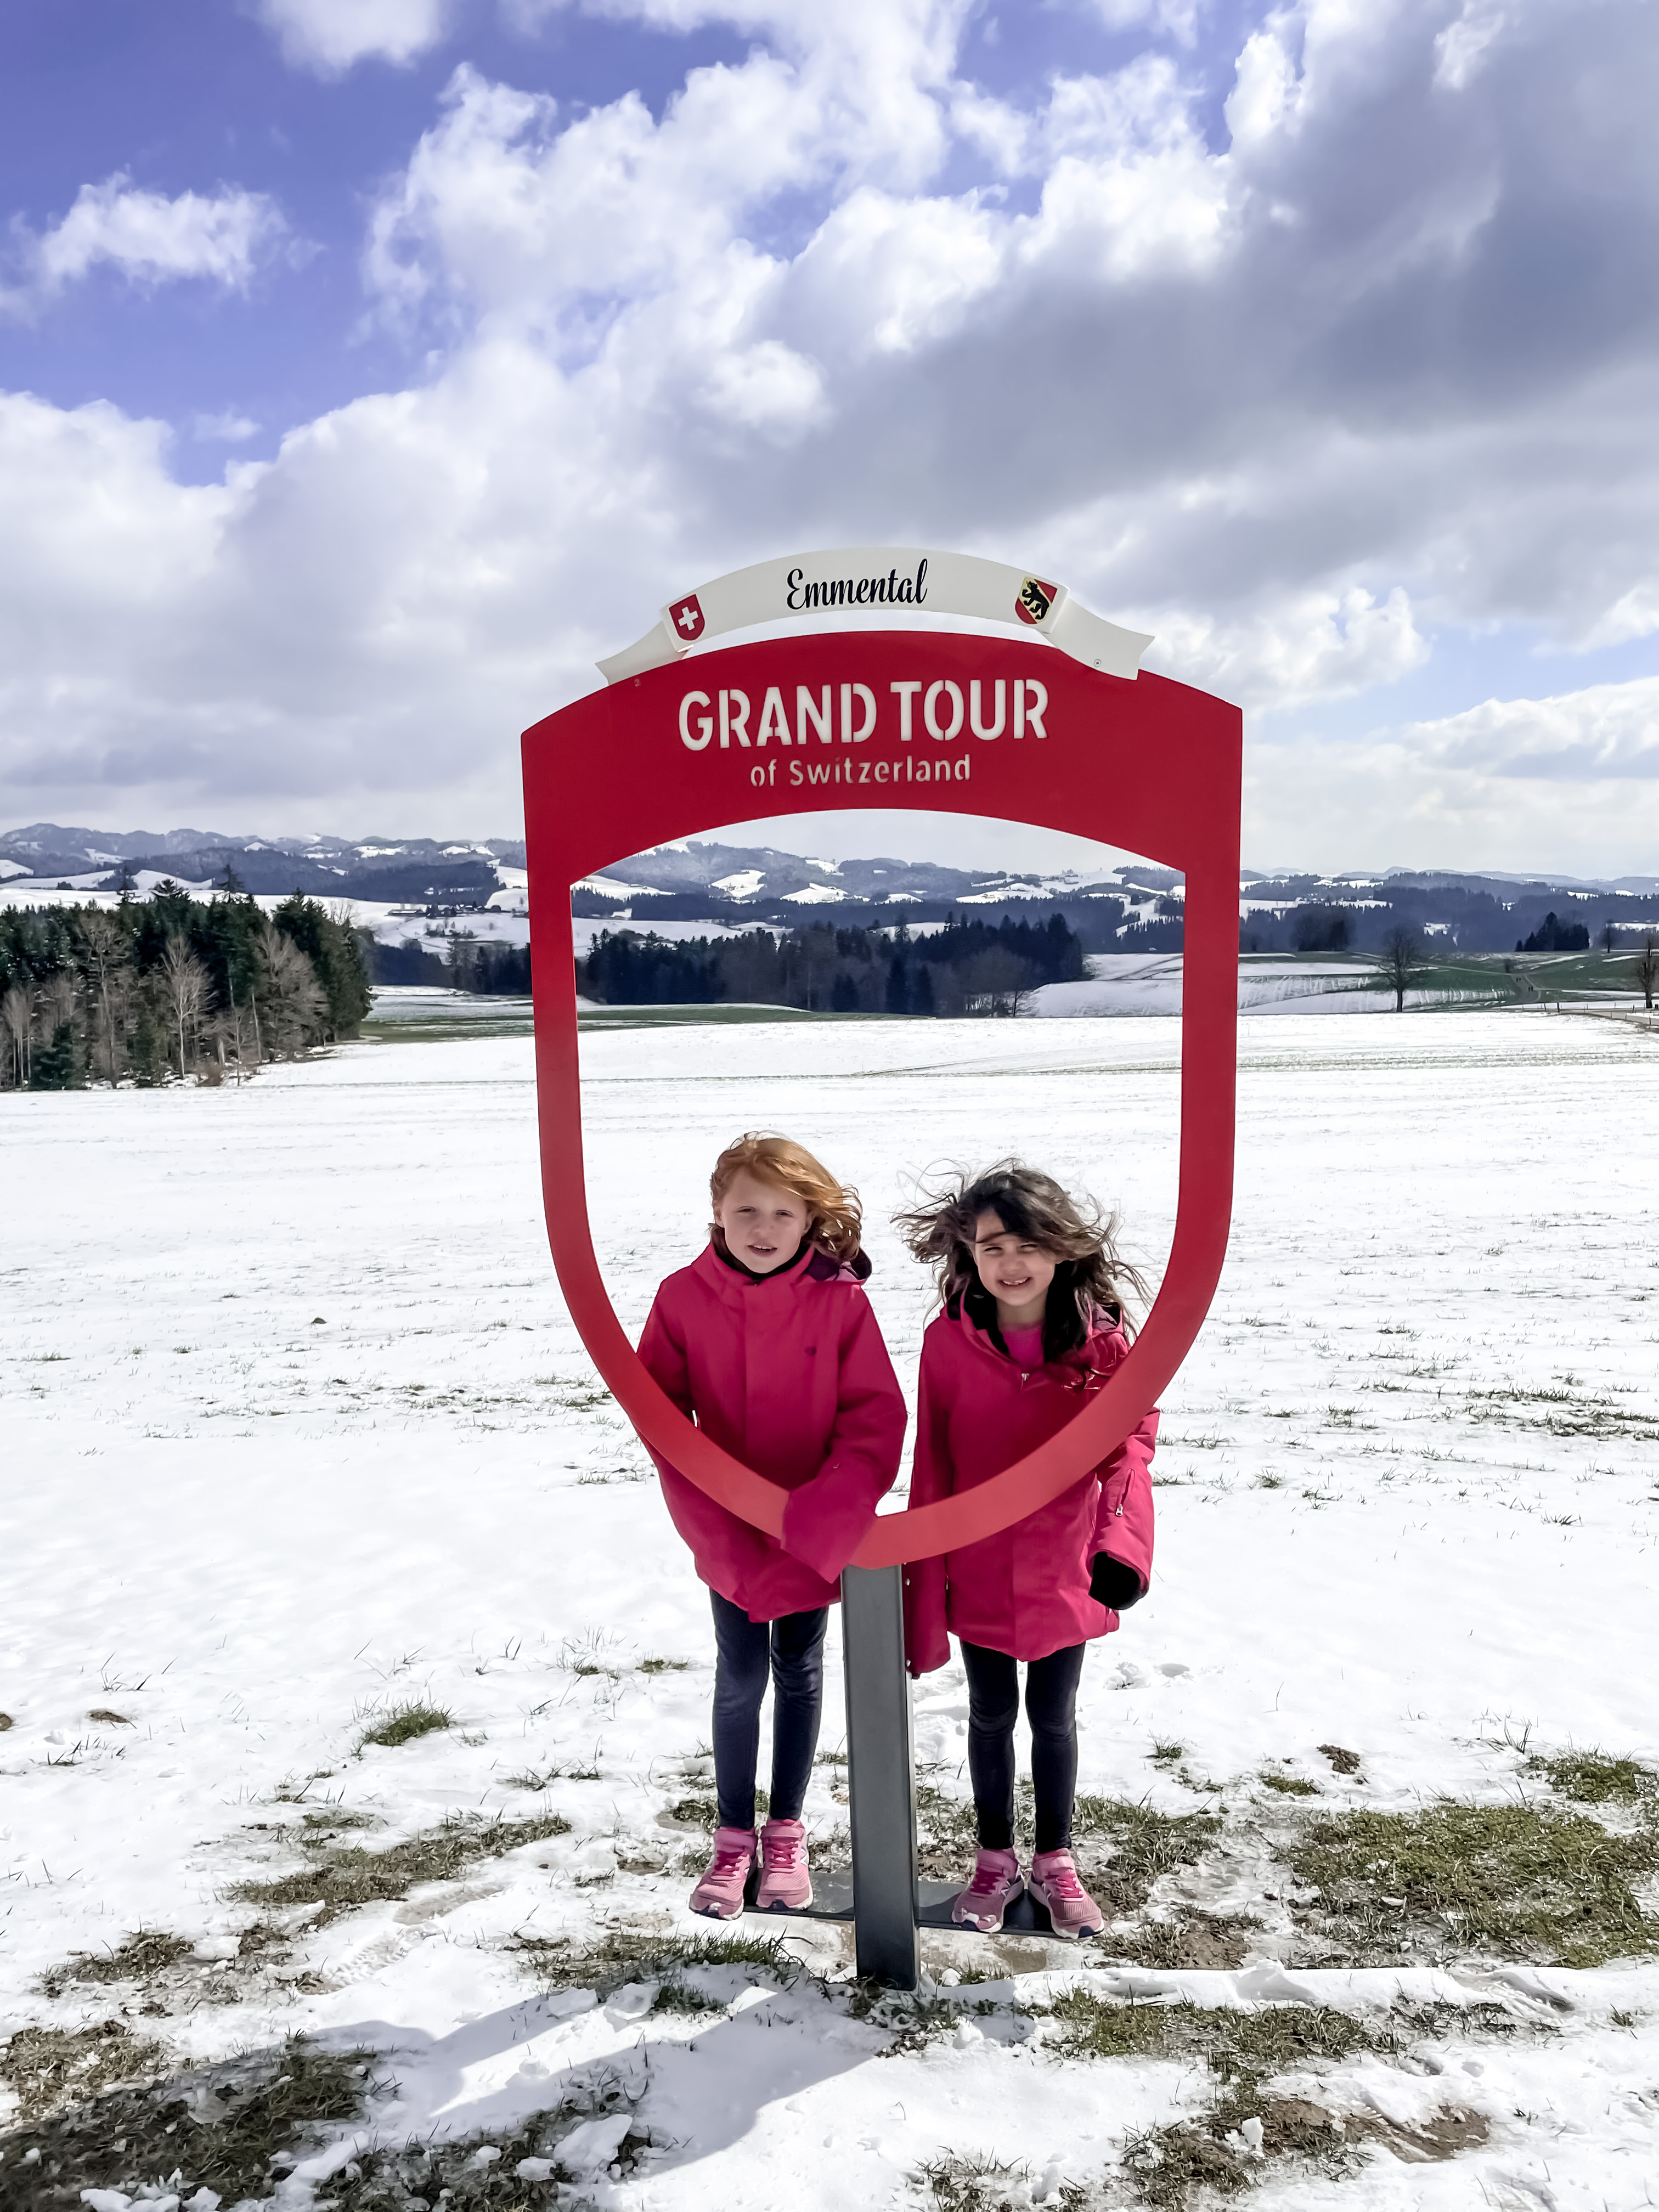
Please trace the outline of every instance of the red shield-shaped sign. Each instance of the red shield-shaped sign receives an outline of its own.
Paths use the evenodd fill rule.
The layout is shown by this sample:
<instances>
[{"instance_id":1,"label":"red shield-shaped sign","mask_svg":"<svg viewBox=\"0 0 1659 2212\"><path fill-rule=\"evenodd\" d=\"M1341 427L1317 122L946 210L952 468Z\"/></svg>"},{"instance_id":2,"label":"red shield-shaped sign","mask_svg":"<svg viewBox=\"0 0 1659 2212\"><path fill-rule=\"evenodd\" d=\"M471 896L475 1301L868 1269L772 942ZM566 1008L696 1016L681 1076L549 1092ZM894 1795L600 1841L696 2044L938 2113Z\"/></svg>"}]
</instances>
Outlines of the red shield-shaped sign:
<instances>
[{"instance_id":1,"label":"red shield-shaped sign","mask_svg":"<svg viewBox=\"0 0 1659 2212\"><path fill-rule=\"evenodd\" d=\"M584 1185L570 886L636 851L767 814L876 807L974 814L1091 836L1182 872L1186 884L1178 1218L1162 1289L1129 1354L1106 1386L1057 1437L991 1481L921 1510L878 1517L855 1559L872 1568L964 1546L1024 1517L1100 1462L1157 1401L1199 1332L1222 1266L1230 1221L1235 1076L1241 717L1235 707L1164 678L1109 676L1037 639L873 630L747 643L625 675L526 731L524 751L540 1129L545 1212L554 1259L570 1311L601 1375L641 1437L700 1487L766 1533L781 1534L784 1492L725 1452L674 1407L639 1363L605 1293L592 1247ZM1103 1130L1112 1103L1103 1085Z\"/></svg>"}]
</instances>

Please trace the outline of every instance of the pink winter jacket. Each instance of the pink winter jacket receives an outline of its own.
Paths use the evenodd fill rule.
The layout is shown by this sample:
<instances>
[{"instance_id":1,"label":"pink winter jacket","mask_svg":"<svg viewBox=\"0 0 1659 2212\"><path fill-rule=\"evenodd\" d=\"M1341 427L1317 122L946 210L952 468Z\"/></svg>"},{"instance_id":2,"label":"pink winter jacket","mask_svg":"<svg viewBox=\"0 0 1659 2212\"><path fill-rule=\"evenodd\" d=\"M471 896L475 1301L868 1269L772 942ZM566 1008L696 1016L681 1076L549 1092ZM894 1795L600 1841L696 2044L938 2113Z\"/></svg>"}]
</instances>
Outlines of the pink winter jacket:
<instances>
[{"instance_id":1,"label":"pink winter jacket","mask_svg":"<svg viewBox=\"0 0 1659 2212\"><path fill-rule=\"evenodd\" d=\"M943 1667L950 1657L947 1630L966 1641L1029 1662L1115 1630L1119 1616L1090 1596L1091 1561L1102 1550L1133 1569L1145 1589L1151 1579L1154 1512L1149 1472L1159 1417L1153 1410L1098 1468L1010 1528L951 1553L908 1565L904 1571L907 1661L915 1675ZM908 1504L914 1509L974 1486L1002 1472L1062 1428L1127 1356L1122 1329L1103 1318L1080 1349L1026 1374L964 1310L939 1315L925 1333L921 1358L918 1428Z\"/></svg>"},{"instance_id":2,"label":"pink winter jacket","mask_svg":"<svg viewBox=\"0 0 1659 2212\"><path fill-rule=\"evenodd\" d=\"M781 1544L717 1504L653 1452L672 1519L692 1551L699 1577L759 1622L827 1606L838 1597L838 1580L898 1471L908 1413L878 1323L856 1273L815 1248L775 1274L757 1280L730 1266L710 1243L694 1263L661 1283L638 1349L643 1364L668 1396L715 1442L752 1469L787 1491Z\"/></svg>"}]
</instances>

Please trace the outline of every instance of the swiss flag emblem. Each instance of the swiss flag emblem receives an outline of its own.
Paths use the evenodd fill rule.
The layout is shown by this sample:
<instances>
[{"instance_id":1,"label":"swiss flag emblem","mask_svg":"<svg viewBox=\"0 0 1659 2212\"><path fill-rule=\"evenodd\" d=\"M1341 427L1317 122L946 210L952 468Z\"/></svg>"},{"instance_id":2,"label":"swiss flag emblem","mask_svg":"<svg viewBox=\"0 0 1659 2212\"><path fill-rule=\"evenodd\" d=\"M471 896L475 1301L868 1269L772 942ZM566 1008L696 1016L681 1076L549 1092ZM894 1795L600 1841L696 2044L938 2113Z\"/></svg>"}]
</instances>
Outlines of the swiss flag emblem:
<instances>
[{"instance_id":1,"label":"swiss flag emblem","mask_svg":"<svg viewBox=\"0 0 1659 2212\"><path fill-rule=\"evenodd\" d=\"M704 617L697 596L694 593L672 604L668 611L671 626L676 636L683 642L694 641L701 635L704 628Z\"/></svg>"}]
</instances>

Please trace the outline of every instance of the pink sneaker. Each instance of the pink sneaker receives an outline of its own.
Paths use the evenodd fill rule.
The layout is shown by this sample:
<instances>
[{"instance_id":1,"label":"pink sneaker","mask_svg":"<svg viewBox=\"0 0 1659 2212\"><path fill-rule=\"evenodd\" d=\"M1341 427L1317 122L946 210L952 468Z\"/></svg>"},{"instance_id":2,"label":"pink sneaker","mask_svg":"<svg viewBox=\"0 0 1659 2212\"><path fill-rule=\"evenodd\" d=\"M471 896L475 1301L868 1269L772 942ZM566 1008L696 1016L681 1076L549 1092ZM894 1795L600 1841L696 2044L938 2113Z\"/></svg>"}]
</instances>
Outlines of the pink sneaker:
<instances>
[{"instance_id":1,"label":"pink sneaker","mask_svg":"<svg viewBox=\"0 0 1659 2212\"><path fill-rule=\"evenodd\" d=\"M1024 1886L1019 1874L1017 1856L1013 1850L996 1850L981 1847L978 1851L975 1872L969 1886L956 1898L952 1908L952 1921L987 1933L1000 1930L1007 1907L1021 1894Z\"/></svg>"},{"instance_id":2,"label":"pink sneaker","mask_svg":"<svg viewBox=\"0 0 1659 2212\"><path fill-rule=\"evenodd\" d=\"M714 1832L713 1858L691 1893L689 1908L695 1913L720 1919L732 1919L743 1912L745 1884L757 1856L757 1840L755 1831L719 1826Z\"/></svg>"},{"instance_id":3,"label":"pink sneaker","mask_svg":"<svg viewBox=\"0 0 1659 2212\"><path fill-rule=\"evenodd\" d=\"M1070 1850L1060 1849L1033 1858L1030 1886L1032 1897L1048 1910L1054 1934L1069 1940L1100 1933L1103 1926L1103 1916L1079 1880Z\"/></svg>"},{"instance_id":4,"label":"pink sneaker","mask_svg":"<svg viewBox=\"0 0 1659 2212\"><path fill-rule=\"evenodd\" d=\"M812 1905L813 1891L809 1870L804 1824L799 1820L769 1819L760 1832L759 1843L763 1871L757 1892L756 1909L764 1911L781 1909L802 1910Z\"/></svg>"}]
</instances>

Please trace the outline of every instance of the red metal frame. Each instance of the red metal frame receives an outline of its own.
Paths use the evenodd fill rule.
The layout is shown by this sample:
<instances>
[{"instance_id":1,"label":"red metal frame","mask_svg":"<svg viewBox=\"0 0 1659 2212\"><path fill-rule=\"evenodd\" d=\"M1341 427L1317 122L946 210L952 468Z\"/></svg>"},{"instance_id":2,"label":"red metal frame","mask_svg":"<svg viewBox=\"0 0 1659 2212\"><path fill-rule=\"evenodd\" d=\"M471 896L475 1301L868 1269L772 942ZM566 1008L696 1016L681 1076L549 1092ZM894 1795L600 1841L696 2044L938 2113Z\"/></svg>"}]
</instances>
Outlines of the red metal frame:
<instances>
[{"instance_id":1,"label":"red metal frame","mask_svg":"<svg viewBox=\"0 0 1659 2212\"><path fill-rule=\"evenodd\" d=\"M865 631L757 642L689 657L574 702L524 732L524 750L539 1122L545 1212L554 1261L571 1315L604 1380L641 1437L708 1494L766 1533L781 1534L784 1492L719 1448L675 1407L646 1372L612 1310L594 1255L585 1190L570 896L573 884L641 849L770 814L908 805L1043 826L1113 843L1183 872L1186 884L1179 1191L1175 1236L1161 1290L1127 1357L1103 1389L1055 1437L988 1483L916 1511L878 1517L855 1558L866 1568L927 1557L992 1534L1048 1502L1108 1455L1158 1400L1199 1333L1223 1264L1230 1222L1234 1135L1241 715L1232 705L1152 674L1130 681L1099 674L1043 644L948 633ZM775 685L799 744L756 743L764 700ZM1005 686L1001 734L987 740L971 733L969 708L977 684L981 726L994 723L998 684ZM830 739L798 712L798 686L830 710ZM961 726L948 742L928 733L923 706L935 684L933 723L947 726L962 696ZM868 714L858 685L878 703L874 731L857 738ZM1014 684L1026 714L1024 737L1012 736ZM912 737L898 733L902 697L909 698Z\"/></svg>"}]
</instances>

